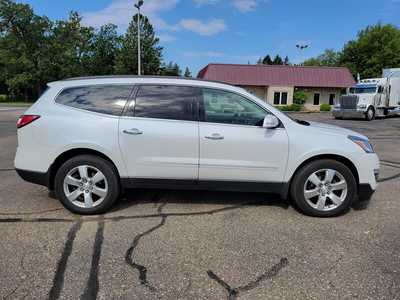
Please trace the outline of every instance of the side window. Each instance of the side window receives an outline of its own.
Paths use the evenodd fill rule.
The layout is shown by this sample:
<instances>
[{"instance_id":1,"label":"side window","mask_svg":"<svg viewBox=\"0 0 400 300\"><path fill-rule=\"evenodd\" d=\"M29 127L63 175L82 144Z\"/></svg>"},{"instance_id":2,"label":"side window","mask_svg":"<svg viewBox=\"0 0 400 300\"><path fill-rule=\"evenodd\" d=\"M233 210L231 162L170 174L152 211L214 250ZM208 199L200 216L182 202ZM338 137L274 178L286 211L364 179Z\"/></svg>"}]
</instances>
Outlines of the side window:
<instances>
[{"instance_id":1,"label":"side window","mask_svg":"<svg viewBox=\"0 0 400 300\"><path fill-rule=\"evenodd\" d=\"M314 96L313 105L319 105L320 103L320 94L318 93L314 93Z\"/></svg>"},{"instance_id":2,"label":"side window","mask_svg":"<svg viewBox=\"0 0 400 300\"><path fill-rule=\"evenodd\" d=\"M330 94L329 97L329 103L330 105L334 105L335 100L336 96L336 94Z\"/></svg>"},{"instance_id":3,"label":"side window","mask_svg":"<svg viewBox=\"0 0 400 300\"><path fill-rule=\"evenodd\" d=\"M135 103L134 115L136 117L179 120L194 120L194 105L199 92L198 88L181 86L171 86L167 85L163 86L150 86L141 86L137 95Z\"/></svg>"},{"instance_id":4,"label":"side window","mask_svg":"<svg viewBox=\"0 0 400 300\"><path fill-rule=\"evenodd\" d=\"M265 115L268 113L251 101L235 93L210 89L203 89L203 96L204 118L205 122L215 123L236 124L241 125L262 126Z\"/></svg>"},{"instance_id":5,"label":"side window","mask_svg":"<svg viewBox=\"0 0 400 300\"><path fill-rule=\"evenodd\" d=\"M274 102L273 100L274 105L287 105L288 97L288 93L286 92L274 92Z\"/></svg>"},{"instance_id":6,"label":"side window","mask_svg":"<svg viewBox=\"0 0 400 300\"><path fill-rule=\"evenodd\" d=\"M95 85L91 86L86 86L69 88L62 91L55 101L57 103L72 107L110 115L120 116L131 93L133 87L129 85Z\"/></svg>"}]
</instances>

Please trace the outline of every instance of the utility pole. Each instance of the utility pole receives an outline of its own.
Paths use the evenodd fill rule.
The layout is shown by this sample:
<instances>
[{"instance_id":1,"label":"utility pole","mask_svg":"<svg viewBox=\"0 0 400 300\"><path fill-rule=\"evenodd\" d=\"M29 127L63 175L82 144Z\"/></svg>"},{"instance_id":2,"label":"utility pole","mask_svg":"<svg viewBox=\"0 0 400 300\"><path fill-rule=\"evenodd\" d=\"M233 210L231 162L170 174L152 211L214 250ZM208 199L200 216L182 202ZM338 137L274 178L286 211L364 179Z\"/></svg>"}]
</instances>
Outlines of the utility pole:
<instances>
[{"instance_id":1,"label":"utility pole","mask_svg":"<svg viewBox=\"0 0 400 300\"><path fill-rule=\"evenodd\" d=\"M137 38L138 50L138 54L137 52L138 58L138 74L140 77L141 73L141 41L140 22L140 9L144 2L144 0L138 0L137 4L134 5L138 10L137 26L138 34Z\"/></svg>"}]
</instances>

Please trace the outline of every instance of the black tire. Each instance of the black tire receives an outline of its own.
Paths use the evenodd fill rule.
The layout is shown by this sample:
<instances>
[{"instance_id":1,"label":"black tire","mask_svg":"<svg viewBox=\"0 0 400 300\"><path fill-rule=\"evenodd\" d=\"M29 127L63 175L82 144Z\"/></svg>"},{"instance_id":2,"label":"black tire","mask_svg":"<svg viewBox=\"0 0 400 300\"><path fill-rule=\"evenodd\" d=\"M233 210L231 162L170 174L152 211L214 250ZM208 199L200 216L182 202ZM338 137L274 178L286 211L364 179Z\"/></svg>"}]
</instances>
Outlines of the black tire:
<instances>
[{"instance_id":1,"label":"black tire","mask_svg":"<svg viewBox=\"0 0 400 300\"><path fill-rule=\"evenodd\" d=\"M371 121L375 119L375 111L373 107L369 107L365 115L365 119L368 121Z\"/></svg>"},{"instance_id":2,"label":"black tire","mask_svg":"<svg viewBox=\"0 0 400 300\"><path fill-rule=\"evenodd\" d=\"M100 157L92 155L81 155L72 158L65 162L56 173L55 180L55 193L57 197L63 205L66 208L72 212L83 215L90 215L101 214L107 212L119 197L120 193L120 185L118 173L113 164L106 160ZM107 182L107 192L102 201L97 205L91 208L81 207L74 204L68 199L64 191L64 180L68 173L75 168L84 165L91 166L102 172Z\"/></svg>"},{"instance_id":3,"label":"black tire","mask_svg":"<svg viewBox=\"0 0 400 300\"><path fill-rule=\"evenodd\" d=\"M295 175L292 181L290 190L291 196L295 203L295 204L300 211L307 215L315 217L332 217L340 215L346 212L351 206L357 195L357 184L353 174L347 166L335 160L329 159L323 159L311 162L301 168ZM319 210L311 206L307 201L304 194L304 190L307 180L313 173L325 169L331 169L340 173L346 181L347 185L347 194L345 199L339 206L332 210L326 211Z\"/></svg>"}]
</instances>

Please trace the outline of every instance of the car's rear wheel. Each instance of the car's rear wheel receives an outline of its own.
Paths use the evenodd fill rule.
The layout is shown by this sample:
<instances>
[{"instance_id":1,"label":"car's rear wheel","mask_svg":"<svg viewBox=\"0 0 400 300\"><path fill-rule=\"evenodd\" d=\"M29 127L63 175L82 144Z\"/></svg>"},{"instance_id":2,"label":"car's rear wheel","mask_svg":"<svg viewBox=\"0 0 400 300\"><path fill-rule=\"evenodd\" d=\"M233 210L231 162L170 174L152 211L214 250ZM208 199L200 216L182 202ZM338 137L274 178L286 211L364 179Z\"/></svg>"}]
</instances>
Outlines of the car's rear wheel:
<instances>
[{"instance_id":1,"label":"car's rear wheel","mask_svg":"<svg viewBox=\"0 0 400 300\"><path fill-rule=\"evenodd\" d=\"M117 172L112 164L108 161L96 156L90 155L82 155L70 159L63 164L58 171L55 178L55 192L57 197L66 208L75 213L82 214L98 214L103 213L110 209L119 196L120 192L120 187Z\"/></svg>"},{"instance_id":2,"label":"car's rear wheel","mask_svg":"<svg viewBox=\"0 0 400 300\"><path fill-rule=\"evenodd\" d=\"M314 161L306 165L296 173L291 186L291 195L298 208L307 215L319 217L330 217L339 215L348 210L357 194L357 183L350 169L345 165L337 161L328 159Z\"/></svg>"}]
</instances>

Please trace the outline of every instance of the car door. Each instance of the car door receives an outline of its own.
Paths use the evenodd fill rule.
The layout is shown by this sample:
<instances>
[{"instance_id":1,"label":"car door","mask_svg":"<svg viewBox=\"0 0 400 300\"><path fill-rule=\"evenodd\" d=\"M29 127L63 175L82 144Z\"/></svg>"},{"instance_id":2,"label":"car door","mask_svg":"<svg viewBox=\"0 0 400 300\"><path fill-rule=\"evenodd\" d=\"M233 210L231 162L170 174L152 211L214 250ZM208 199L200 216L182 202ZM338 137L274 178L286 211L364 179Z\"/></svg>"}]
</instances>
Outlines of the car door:
<instances>
[{"instance_id":1,"label":"car door","mask_svg":"<svg viewBox=\"0 0 400 300\"><path fill-rule=\"evenodd\" d=\"M238 94L228 91L213 89L203 89L200 108L200 159L199 180L205 181L262 182L282 182L288 158L288 137L284 128L268 129L262 127L264 117L269 112L254 102Z\"/></svg>"},{"instance_id":2,"label":"car door","mask_svg":"<svg viewBox=\"0 0 400 300\"><path fill-rule=\"evenodd\" d=\"M198 170L199 148L197 98L199 94L199 89L186 86L158 85L143 85L138 87L135 99L131 103L126 116L121 118L119 127L120 145L123 156L128 169L129 177L141 179L175 179L198 180Z\"/></svg>"}]
</instances>

